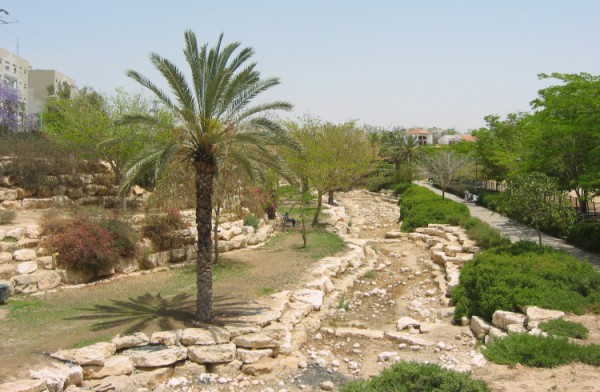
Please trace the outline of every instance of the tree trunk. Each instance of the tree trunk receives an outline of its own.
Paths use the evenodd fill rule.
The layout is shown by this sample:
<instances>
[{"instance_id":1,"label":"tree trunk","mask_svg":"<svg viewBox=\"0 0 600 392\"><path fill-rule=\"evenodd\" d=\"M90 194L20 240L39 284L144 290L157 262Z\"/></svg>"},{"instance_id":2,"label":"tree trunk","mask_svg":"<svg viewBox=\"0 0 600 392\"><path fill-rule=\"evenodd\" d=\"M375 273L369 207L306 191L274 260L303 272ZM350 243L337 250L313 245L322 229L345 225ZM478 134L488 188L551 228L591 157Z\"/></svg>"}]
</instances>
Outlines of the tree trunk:
<instances>
[{"instance_id":1,"label":"tree trunk","mask_svg":"<svg viewBox=\"0 0 600 392\"><path fill-rule=\"evenodd\" d=\"M305 223L304 214L301 215L302 225L302 234L303 244L303 248L306 248L307 244L307 240Z\"/></svg>"},{"instance_id":2,"label":"tree trunk","mask_svg":"<svg viewBox=\"0 0 600 392\"><path fill-rule=\"evenodd\" d=\"M319 216L322 206L322 200L323 192L319 191L318 192L317 201L317 205L314 217L313 218L312 225L313 227L319 224Z\"/></svg>"},{"instance_id":3,"label":"tree trunk","mask_svg":"<svg viewBox=\"0 0 600 392\"><path fill-rule=\"evenodd\" d=\"M538 228L536 228L537 234L538 234L539 244L540 248L542 245L542 237L541 230Z\"/></svg>"},{"instance_id":4,"label":"tree trunk","mask_svg":"<svg viewBox=\"0 0 600 392\"><path fill-rule=\"evenodd\" d=\"M309 182L308 178L304 177L302 178L301 179L301 191L303 194L309 191Z\"/></svg>"},{"instance_id":5,"label":"tree trunk","mask_svg":"<svg viewBox=\"0 0 600 392\"><path fill-rule=\"evenodd\" d=\"M218 229L220 218L220 214L221 206L219 205L215 207L215 219L213 232L214 242L214 259L213 263L216 264L219 262L219 250L218 243L219 245L218 233Z\"/></svg>"},{"instance_id":6,"label":"tree trunk","mask_svg":"<svg viewBox=\"0 0 600 392\"><path fill-rule=\"evenodd\" d=\"M216 163L213 156L209 156L204 159L197 159L194 162L196 179L196 222L198 234L197 245L197 280L196 321L206 323L211 321L213 316L212 262L212 243L211 234L212 224L211 220L212 210L213 182L216 172Z\"/></svg>"},{"instance_id":7,"label":"tree trunk","mask_svg":"<svg viewBox=\"0 0 600 392\"><path fill-rule=\"evenodd\" d=\"M328 203L329 205L333 205L334 203L334 192L335 191L332 190L328 191Z\"/></svg>"}]
</instances>

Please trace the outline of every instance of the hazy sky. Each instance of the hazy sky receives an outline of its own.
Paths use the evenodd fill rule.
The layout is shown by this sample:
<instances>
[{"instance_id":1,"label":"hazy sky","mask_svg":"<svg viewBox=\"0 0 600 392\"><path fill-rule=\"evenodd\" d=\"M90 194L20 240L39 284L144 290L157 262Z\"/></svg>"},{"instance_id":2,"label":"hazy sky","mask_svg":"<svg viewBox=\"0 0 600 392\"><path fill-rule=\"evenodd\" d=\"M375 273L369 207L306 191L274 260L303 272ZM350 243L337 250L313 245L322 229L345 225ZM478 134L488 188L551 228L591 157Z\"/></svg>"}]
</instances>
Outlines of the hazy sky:
<instances>
[{"instance_id":1,"label":"hazy sky","mask_svg":"<svg viewBox=\"0 0 600 392\"><path fill-rule=\"evenodd\" d=\"M12 24L0 24L0 47L18 53L39 69L55 69L75 79L79 86L88 85L109 94L120 85L133 92L141 89L125 76L125 69L134 69L160 82L160 77L151 67L147 54L154 52L169 58L183 68L184 30L190 28L197 34L199 41L214 44L220 33L225 33L225 42L238 41L255 49L258 68L264 76L278 76L282 83L267 94L267 99L288 99L295 107L294 116L309 113L334 122L356 119L364 123L388 127L395 126L454 127L461 131L484 126L484 115L529 110L529 103L546 84L538 80L537 74L555 72L600 74L600 1L556 0L391 1L315 0L162 1L140 0L4 0L0 5L11 14L0 18Z\"/></svg>"}]
</instances>

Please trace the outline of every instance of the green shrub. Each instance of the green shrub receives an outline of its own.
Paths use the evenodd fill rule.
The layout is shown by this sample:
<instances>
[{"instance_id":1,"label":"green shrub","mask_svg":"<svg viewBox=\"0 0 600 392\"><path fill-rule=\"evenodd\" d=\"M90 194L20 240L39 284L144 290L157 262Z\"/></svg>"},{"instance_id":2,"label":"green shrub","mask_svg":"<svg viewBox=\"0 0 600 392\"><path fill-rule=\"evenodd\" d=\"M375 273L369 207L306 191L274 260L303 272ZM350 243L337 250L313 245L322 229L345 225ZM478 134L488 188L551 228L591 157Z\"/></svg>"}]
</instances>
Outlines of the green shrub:
<instances>
[{"instance_id":1,"label":"green shrub","mask_svg":"<svg viewBox=\"0 0 600 392\"><path fill-rule=\"evenodd\" d=\"M591 365L596 366L600 365L600 345L592 345L584 346L571 343L565 338L546 337L515 333L509 335L505 338L495 340L487 346L483 353L486 358L491 361L498 364L513 365L520 364L531 367L551 368L567 364L578 361Z\"/></svg>"},{"instance_id":2,"label":"green shrub","mask_svg":"<svg viewBox=\"0 0 600 392\"><path fill-rule=\"evenodd\" d=\"M478 218L472 217L461 220L461 226L465 228L469 238L475 241L479 247L485 249L510 244L511 242L509 238L503 236L498 229L493 228Z\"/></svg>"},{"instance_id":3,"label":"green shrub","mask_svg":"<svg viewBox=\"0 0 600 392\"><path fill-rule=\"evenodd\" d=\"M135 253L135 246L139 238L138 233L133 229L129 223L115 218L101 219L99 225L108 232L109 232L113 240L113 245L115 249L121 257L132 257Z\"/></svg>"},{"instance_id":4,"label":"green shrub","mask_svg":"<svg viewBox=\"0 0 600 392\"><path fill-rule=\"evenodd\" d=\"M568 242L576 246L592 252L600 252L600 222L581 222L571 226L567 239Z\"/></svg>"},{"instance_id":5,"label":"green shrub","mask_svg":"<svg viewBox=\"0 0 600 392\"><path fill-rule=\"evenodd\" d=\"M478 200L477 204L482 206L493 211L496 211L496 202L500 194L499 192L481 189L474 192L478 195Z\"/></svg>"},{"instance_id":6,"label":"green shrub","mask_svg":"<svg viewBox=\"0 0 600 392\"><path fill-rule=\"evenodd\" d=\"M520 242L515 244L497 247L477 254L472 261L464 265L461 271L460 284L452 293L452 298L456 304L455 319L459 320L462 316L478 315L490 321L495 310L518 311L521 306L531 305L581 314L587 310L600 309L600 272L595 269L589 263L548 247L540 247L530 242Z\"/></svg>"},{"instance_id":7,"label":"green shrub","mask_svg":"<svg viewBox=\"0 0 600 392\"><path fill-rule=\"evenodd\" d=\"M76 270L90 268L96 271L112 267L117 260L118 254L114 246L113 239L110 233L99 225L94 223L87 216L81 215L73 219L67 229L63 232L50 236L45 242L44 246L54 252L58 253L58 261L68 269L72 269Z\"/></svg>"},{"instance_id":8,"label":"green shrub","mask_svg":"<svg viewBox=\"0 0 600 392\"><path fill-rule=\"evenodd\" d=\"M365 180L365 185L368 190L372 192L379 192L383 189L390 189L396 181L393 176L387 175L379 175L375 176L369 177Z\"/></svg>"},{"instance_id":9,"label":"green shrub","mask_svg":"<svg viewBox=\"0 0 600 392\"><path fill-rule=\"evenodd\" d=\"M462 373L450 370L444 369L437 365L433 364L422 364L414 362L399 362L385 369L378 375L369 380L356 380L344 385L340 388L340 392L427 392L431 391L446 392L486 392L491 390L484 381L472 379L470 373Z\"/></svg>"},{"instance_id":10,"label":"green shrub","mask_svg":"<svg viewBox=\"0 0 600 392\"><path fill-rule=\"evenodd\" d=\"M251 226L255 229L257 229L259 227L260 223L260 217L259 219L256 215L250 214L252 215L247 215L244 219L244 225L247 226Z\"/></svg>"},{"instance_id":11,"label":"green shrub","mask_svg":"<svg viewBox=\"0 0 600 392\"><path fill-rule=\"evenodd\" d=\"M163 245L164 243L163 239L167 237L175 231L185 228L185 225L180 212L178 209L170 208L164 213L157 213L149 214L146 218L142 228L143 236L150 239L158 250L166 250Z\"/></svg>"},{"instance_id":12,"label":"green shrub","mask_svg":"<svg viewBox=\"0 0 600 392\"><path fill-rule=\"evenodd\" d=\"M0 210L0 225L4 225L9 224L13 222L16 216L16 212L12 210Z\"/></svg>"},{"instance_id":13,"label":"green shrub","mask_svg":"<svg viewBox=\"0 0 600 392\"><path fill-rule=\"evenodd\" d=\"M399 183L395 185L393 189L393 193L396 195L401 195L413 185L412 183Z\"/></svg>"},{"instance_id":14,"label":"green shrub","mask_svg":"<svg viewBox=\"0 0 600 392\"><path fill-rule=\"evenodd\" d=\"M589 331L585 326L579 323L575 322L571 322L566 320L560 319L556 319L545 322L539 323L539 328L544 331L551 335L558 336L575 338L580 339L586 339L588 335Z\"/></svg>"},{"instance_id":15,"label":"green shrub","mask_svg":"<svg viewBox=\"0 0 600 392\"><path fill-rule=\"evenodd\" d=\"M463 204L456 203L447 199L443 199L437 194L422 187L413 186L404 192L399 202L401 211L402 230L409 232L418 227L425 227L431 223L447 223L457 225L469 216L468 208Z\"/></svg>"}]
</instances>

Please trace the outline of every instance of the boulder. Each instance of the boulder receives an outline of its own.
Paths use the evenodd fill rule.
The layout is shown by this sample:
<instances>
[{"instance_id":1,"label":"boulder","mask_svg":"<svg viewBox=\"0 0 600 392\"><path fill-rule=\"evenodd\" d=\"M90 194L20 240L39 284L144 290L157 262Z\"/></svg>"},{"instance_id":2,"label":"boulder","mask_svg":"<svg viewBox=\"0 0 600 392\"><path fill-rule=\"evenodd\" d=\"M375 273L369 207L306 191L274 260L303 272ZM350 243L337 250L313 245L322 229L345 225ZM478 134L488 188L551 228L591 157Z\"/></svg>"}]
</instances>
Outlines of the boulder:
<instances>
[{"instance_id":1,"label":"boulder","mask_svg":"<svg viewBox=\"0 0 600 392\"><path fill-rule=\"evenodd\" d=\"M29 372L31 377L38 380L44 380L49 391L61 391L69 386L76 385L80 385L83 380L83 370L81 366L58 363L54 363L52 367L48 367L38 370L32 370Z\"/></svg>"},{"instance_id":2,"label":"boulder","mask_svg":"<svg viewBox=\"0 0 600 392\"><path fill-rule=\"evenodd\" d=\"M22 208L27 209L47 209L53 207L53 199L50 197L45 197L43 198L26 198L22 200Z\"/></svg>"},{"instance_id":3,"label":"boulder","mask_svg":"<svg viewBox=\"0 0 600 392\"><path fill-rule=\"evenodd\" d=\"M13 259L16 261L28 261L33 260L37 257L36 252L35 250L31 249L20 249L13 252Z\"/></svg>"},{"instance_id":4,"label":"boulder","mask_svg":"<svg viewBox=\"0 0 600 392\"><path fill-rule=\"evenodd\" d=\"M134 334L126 335L118 335L111 340L115 345L117 350L120 350L134 347L138 347L143 346L148 344L150 340L146 334L139 332Z\"/></svg>"},{"instance_id":5,"label":"boulder","mask_svg":"<svg viewBox=\"0 0 600 392\"><path fill-rule=\"evenodd\" d=\"M529 306L525 308L525 312L527 316L528 322L535 321L537 322L558 319L564 317L565 313L561 311L544 309L534 306Z\"/></svg>"},{"instance_id":6,"label":"boulder","mask_svg":"<svg viewBox=\"0 0 600 392\"><path fill-rule=\"evenodd\" d=\"M129 357L131 361L136 368L151 368L168 366L188 358L188 352L187 348L179 346L147 346L142 349L134 348L123 351L121 354Z\"/></svg>"},{"instance_id":7,"label":"boulder","mask_svg":"<svg viewBox=\"0 0 600 392\"><path fill-rule=\"evenodd\" d=\"M183 330L181 340L182 344L187 346L194 345L211 345L229 343L230 339L230 333L224 328L211 326L206 328L188 328Z\"/></svg>"},{"instance_id":8,"label":"boulder","mask_svg":"<svg viewBox=\"0 0 600 392\"><path fill-rule=\"evenodd\" d=\"M12 201L17 200L18 196L18 193L16 189L0 188L0 202L7 201Z\"/></svg>"},{"instance_id":9,"label":"boulder","mask_svg":"<svg viewBox=\"0 0 600 392\"><path fill-rule=\"evenodd\" d=\"M0 264L0 280L7 279L9 279L16 275L16 266L13 264Z\"/></svg>"},{"instance_id":10,"label":"boulder","mask_svg":"<svg viewBox=\"0 0 600 392\"><path fill-rule=\"evenodd\" d=\"M106 359L111 356L116 352L116 347L114 343L101 342L93 345L77 349L60 350L51 354L51 357L64 361L72 362L83 366L86 365L103 365Z\"/></svg>"},{"instance_id":11,"label":"boulder","mask_svg":"<svg viewBox=\"0 0 600 392\"><path fill-rule=\"evenodd\" d=\"M232 341L236 346L244 348L255 349L271 348L275 348L279 346L277 339L261 331L262 332L251 333L234 337Z\"/></svg>"},{"instance_id":12,"label":"boulder","mask_svg":"<svg viewBox=\"0 0 600 392\"><path fill-rule=\"evenodd\" d=\"M236 345L232 343L227 343L225 344L220 344L201 346L192 346L188 347L188 355L190 360L194 362L203 364L208 363L221 363L233 361L235 359Z\"/></svg>"},{"instance_id":13,"label":"boulder","mask_svg":"<svg viewBox=\"0 0 600 392\"><path fill-rule=\"evenodd\" d=\"M489 331L493 326L478 316L471 316L470 328L476 338L479 339L483 338Z\"/></svg>"},{"instance_id":14,"label":"boulder","mask_svg":"<svg viewBox=\"0 0 600 392\"><path fill-rule=\"evenodd\" d=\"M407 234L399 231L394 231L390 232L386 232L384 236L385 239L398 239L407 236Z\"/></svg>"},{"instance_id":15,"label":"boulder","mask_svg":"<svg viewBox=\"0 0 600 392\"><path fill-rule=\"evenodd\" d=\"M223 326L230 334L230 338L233 338L242 335L259 332L262 329L258 326L253 324L234 323L232 324L227 324Z\"/></svg>"},{"instance_id":16,"label":"boulder","mask_svg":"<svg viewBox=\"0 0 600 392\"><path fill-rule=\"evenodd\" d=\"M56 267L55 263L55 259L51 256L41 256L36 259L39 268L45 269L48 270L54 269Z\"/></svg>"},{"instance_id":17,"label":"boulder","mask_svg":"<svg viewBox=\"0 0 600 392\"><path fill-rule=\"evenodd\" d=\"M179 377L194 378L203 373L207 373L207 369L204 364L200 364L190 361L185 361L184 363L175 365L174 370L173 377Z\"/></svg>"},{"instance_id":18,"label":"boulder","mask_svg":"<svg viewBox=\"0 0 600 392\"><path fill-rule=\"evenodd\" d=\"M0 264L8 263L8 262L12 261L12 253L8 252L0 252Z\"/></svg>"},{"instance_id":19,"label":"boulder","mask_svg":"<svg viewBox=\"0 0 600 392\"><path fill-rule=\"evenodd\" d=\"M63 271L55 270L40 270L42 271L37 271L33 274L38 278L37 286L38 290L44 291L52 289L62 285L60 284L67 280Z\"/></svg>"},{"instance_id":20,"label":"boulder","mask_svg":"<svg viewBox=\"0 0 600 392\"><path fill-rule=\"evenodd\" d=\"M165 266L169 264L171 252L167 250L167 251L158 252L149 254L143 259L141 263L141 267L145 269L152 269L161 266Z\"/></svg>"},{"instance_id":21,"label":"boulder","mask_svg":"<svg viewBox=\"0 0 600 392\"><path fill-rule=\"evenodd\" d=\"M43 380L19 380L16 381L0 384L0 391L7 392L42 392L47 391L46 386L46 382Z\"/></svg>"},{"instance_id":22,"label":"boulder","mask_svg":"<svg viewBox=\"0 0 600 392\"><path fill-rule=\"evenodd\" d=\"M273 358L267 357L263 357L258 361L254 363L249 364L245 364L242 368L242 372L247 375L256 376L264 374L268 374L272 372L277 362Z\"/></svg>"},{"instance_id":23,"label":"boulder","mask_svg":"<svg viewBox=\"0 0 600 392\"><path fill-rule=\"evenodd\" d=\"M86 366L83 370L83 376L85 380L95 379L99 379L111 376L129 375L134 372L134 367L129 357L124 355L116 355L111 357L107 358L103 366Z\"/></svg>"},{"instance_id":24,"label":"boulder","mask_svg":"<svg viewBox=\"0 0 600 392\"><path fill-rule=\"evenodd\" d=\"M493 325L503 330L507 329L508 325L515 324L519 324L525 327L526 316L523 314L506 311L498 310L493 313L492 320Z\"/></svg>"},{"instance_id":25,"label":"boulder","mask_svg":"<svg viewBox=\"0 0 600 392\"><path fill-rule=\"evenodd\" d=\"M329 277L325 276L323 276L304 285L308 288L319 290L324 292L325 293L329 293L334 290L334 286Z\"/></svg>"},{"instance_id":26,"label":"boulder","mask_svg":"<svg viewBox=\"0 0 600 392\"><path fill-rule=\"evenodd\" d=\"M413 327L414 328L419 328L420 326L420 322L410 317L403 317L398 320L397 321L396 328L399 332L405 329Z\"/></svg>"},{"instance_id":27,"label":"boulder","mask_svg":"<svg viewBox=\"0 0 600 392\"><path fill-rule=\"evenodd\" d=\"M30 294L38 291L38 283L41 277L39 274L28 274L26 275L20 275L14 276L10 279L13 290L15 294Z\"/></svg>"},{"instance_id":28,"label":"boulder","mask_svg":"<svg viewBox=\"0 0 600 392\"><path fill-rule=\"evenodd\" d=\"M29 260L31 261L25 261L18 264L16 268L16 272L19 274L28 274L32 273L36 271L38 267L37 261L33 260Z\"/></svg>"},{"instance_id":29,"label":"boulder","mask_svg":"<svg viewBox=\"0 0 600 392\"><path fill-rule=\"evenodd\" d=\"M242 348L238 348L236 352L236 358L245 364L248 364L258 362L261 358L266 357L270 357L273 353L273 349L263 349L251 350Z\"/></svg>"},{"instance_id":30,"label":"boulder","mask_svg":"<svg viewBox=\"0 0 600 392\"><path fill-rule=\"evenodd\" d=\"M324 294L322 290L308 289L300 289L292 292L292 299L296 301L303 302L311 305L315 311L319 311L323 303Z\"/></svg>"},{"instance_id":31,"label":"boulder","mask_svg":"<svg viewBox=\"0 0 600 392\"><path fill-rule=\"evenodd\" d=\"M30 224L32 225L27 225L24 229L24 234L26 238L35 239L40 238L42 231L40 225L36 224Z\"/></svg>"},{"instance_id":32,"label":"boulder","mask_svg":"<svg viewBox=\"0 0 600 392\"><path fill-rule=\"evenodd\" d=\"M159 344L169 346L179 345L181 341L182 330L176 330L172 331L161 331L155 332L151 335L150 342L151 344L155 345Z\"/></svg>"}]
</instances>

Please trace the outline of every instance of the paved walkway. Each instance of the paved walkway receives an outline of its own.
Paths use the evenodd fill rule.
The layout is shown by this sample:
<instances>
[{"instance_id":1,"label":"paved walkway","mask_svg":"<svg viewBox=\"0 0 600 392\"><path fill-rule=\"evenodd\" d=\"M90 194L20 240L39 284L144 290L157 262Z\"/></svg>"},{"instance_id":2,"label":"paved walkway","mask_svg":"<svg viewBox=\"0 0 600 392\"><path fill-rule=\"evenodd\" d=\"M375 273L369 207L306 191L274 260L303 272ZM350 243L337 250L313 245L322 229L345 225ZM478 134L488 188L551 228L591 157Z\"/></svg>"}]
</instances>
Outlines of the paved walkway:
<instances>
[{"instance_id":1,"label":"paved walkway","mask_svg":"<svg viewBox=\"0 0 600 392\"><path fill-rule=\"evenodd\" d=\"M470 210L471 216L476 217L487 223L491 226L500 230L502 234L510 238L512 241L529 240L538 243L538 236L536 231L530 227L511 220L499 214L472 203L467 204ZM591 263L598 268L600 268L600 255L582 250L571 245L561 239L542 233L542 243L549 246L566 251L566 252L583 259L587 259ZM417 184L433 191L441 195L441 191L425 182L420 181L416 181ZM463 199L446 192L445 197L454 201L464 203Z\"/></svg>"}]
</instances>

